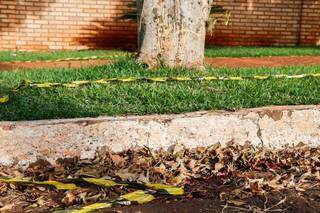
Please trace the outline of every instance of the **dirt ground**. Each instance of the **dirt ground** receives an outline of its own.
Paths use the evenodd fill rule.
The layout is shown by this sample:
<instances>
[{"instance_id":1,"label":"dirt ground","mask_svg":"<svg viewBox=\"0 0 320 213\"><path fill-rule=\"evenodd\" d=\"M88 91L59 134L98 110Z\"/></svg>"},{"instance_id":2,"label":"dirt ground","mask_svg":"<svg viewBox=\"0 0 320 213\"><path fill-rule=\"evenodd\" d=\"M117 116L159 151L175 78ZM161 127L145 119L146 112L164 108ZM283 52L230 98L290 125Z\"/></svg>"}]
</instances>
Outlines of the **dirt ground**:
<instances>
[{"instance_id":1,"label":"dirt ground","mask_svg":"<svg viewBox=\"0 0 320 213\"><path fill-rule=\"evenodd\" d=\"M320 211L320 188L300 193L288 190L283 192L274 193L264 196L256 196L246 200L236 201L221 201L218 197L206 198L185 199L177 200L169 200L157 201L144 205L135 205L127 207L118 207L104 212L112 212L135 213L139 212L148 213L165 213L169 212L176 213L203 213L210 212L214 213L227 212L276 212L299 213L315 213ZM284 202L278 205L276 205L282 201Z\"/></svg>"},{"instance_id":2,"label":"dirt ground","mask_svg":"<svg viewBox=\"0 0 320 213\"><path fill-rule=\"evenodd\" d=\"M255 58L251 57L245 58L247 57L237 58L206 58L205 63L212 66L217 67L228 67L232 68L245 67L255 68L256 67L283 67L287 66L308 65L320 65L320 57L318 56L292 56L288 57L280 56L275 56L273 57L261 57Z\"/></svg>"},{"instance_id":3,"label":"dirt ground","mask_svg":"<svg viewBox=\"0 0 320 213\"><path fill-rule=\"evenodd\" d=\"M320 65L320 56L301 56L293 57L295 56L287 57L278 56L274 57L260 57L244 58L246 57L238 58L224 58L220 57L214 58L206 58L205 61L206 64L214 67L225 67L232 68L247 67L251 68L260 67L283 67L287 66L308 65ZM112 60L82 60L78 61L68 61L46 62L0 62L0 71L8 71L26 69L51 68L76 68L94 66L98 66L107 64L112 63Z\"/></svg>"},{"instance_id":4,"label":"dirt ground","mask_svg":"<svg viewBox=\"0 0 320 213\"><path fill-rule=\"evenodd\" d=\"M113 61L111 60L102 60L98 59L100 60L89 60L69 61L43 62L39 61L35 62L0 62L0 71L10 71L26 69L30 69L51 68L78 68L94 66L99 66L111 63Z\"/></svg>"}]
</instances>

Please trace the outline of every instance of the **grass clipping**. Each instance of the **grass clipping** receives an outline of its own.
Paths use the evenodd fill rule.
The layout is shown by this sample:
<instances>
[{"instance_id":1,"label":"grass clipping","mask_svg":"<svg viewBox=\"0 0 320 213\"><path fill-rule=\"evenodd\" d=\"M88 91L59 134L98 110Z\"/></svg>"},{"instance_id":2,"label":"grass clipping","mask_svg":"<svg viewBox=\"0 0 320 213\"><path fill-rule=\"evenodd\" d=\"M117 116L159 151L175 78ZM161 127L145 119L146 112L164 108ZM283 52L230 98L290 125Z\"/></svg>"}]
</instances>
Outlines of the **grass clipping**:
<instances>
[{"instance_id":1,"label":"grass clipping","mask_svg":"<svg viewBox=\"0 0 320 213\"><path fill-rule=\"evenodd\" d=\"M131 150L121 153L112 153L107 150L102 150L96 154L96 158L91 160L67 159L59 159L55 167L43 160L38 160L23 171L14 168L0 167L1 176L24 178L37 182L46 181L63 181L81 179L88 183L74 183L78 186L71 190L59 190L39 184L31 185L4 182L0 182L0 211L18 212L49 211L91 207L107 200L116 200L138 190L126 187L125 184L112 184L105 187L105 182L97 181L101 177L111 180L134 183L136 187L146 186L151 194L160 202L191 200L201 198L218 200L221 204L223 209L230 208L235 210L244 211L252 209L263 211L286 210L290 204L286 197L289 189L292 193L304 196L310 190L320 190L320 148L311 148L301 143L294 147L287 147L277 151L254 147L249 144L242 145L230 144L223 148L219 145L206 148L186 149L177 145L166 151L153 151L147 148ZM162 187L170 185L184 187L184 193L173 198L166 193L161 194ZM272 195L273 202L272 206L265 206L273 193L279 194L278 200ZM253 199L264 200L260 204L256 202L248 207L248 202ZM319 199L311 199L314 205L320 205ZM93 179L95 184L89 185ZM150 191L161 189L155 193ZM176 188L169 188L166 190L173 190ZM126 201L121 204L126 206Z\"/></svg>"}]
</instances>

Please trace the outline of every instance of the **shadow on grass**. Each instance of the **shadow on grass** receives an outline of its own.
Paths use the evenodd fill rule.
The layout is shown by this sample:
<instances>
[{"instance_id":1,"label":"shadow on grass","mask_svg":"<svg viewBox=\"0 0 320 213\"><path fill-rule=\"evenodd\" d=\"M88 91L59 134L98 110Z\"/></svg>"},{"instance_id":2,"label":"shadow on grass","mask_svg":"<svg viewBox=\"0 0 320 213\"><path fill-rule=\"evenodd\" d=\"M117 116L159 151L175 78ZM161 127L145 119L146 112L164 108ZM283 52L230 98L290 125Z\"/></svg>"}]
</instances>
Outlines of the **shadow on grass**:
<instances>
[{"instance_id":1,"label":"shadow on grass","mask_svg":"<svg viewBox=\"0 0 320 213\"><path fill-rule=\"evenodd\" d=\"M55 98L58 94L53 90L49 92L52 94L46 96L40 95L41 91L30 91L27 90L22 92L10 95L10 102L1 106L0 107L1 108L0 120L8 121L27 120L57 119L66 118L85 117L89 116L94 117L98 116L98 114L90 113L90 105L85 106L85 103L79 103L80 101L75 101L69 97Z\"/></svg>"}]
</instances>

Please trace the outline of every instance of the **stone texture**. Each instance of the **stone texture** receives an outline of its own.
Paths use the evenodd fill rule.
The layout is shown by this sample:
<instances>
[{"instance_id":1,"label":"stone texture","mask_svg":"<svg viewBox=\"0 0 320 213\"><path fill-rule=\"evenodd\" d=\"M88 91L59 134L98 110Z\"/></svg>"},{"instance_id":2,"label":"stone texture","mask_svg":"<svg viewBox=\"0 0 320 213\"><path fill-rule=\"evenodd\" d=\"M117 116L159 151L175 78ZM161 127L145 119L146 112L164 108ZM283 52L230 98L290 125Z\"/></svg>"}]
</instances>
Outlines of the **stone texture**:
<instances>
[{"instance_id":1,"label":"stone texture","mask_svg":"<svg viewBox=\"0 0 320 213\"><path fill-rule=\"evenodd\" d=\"M282 107L268 107L255 109L241 110L233 112L217 111L198 112L176 115L162 115L89 118L41 121L9 122L0 122L0 164L9 165L17 163L21 166L25 166L39 158L43 158L53 163L59 158L79 156L81 158L92 158L98 149L107 148L116 152L139 146L147 146L152 149L169 148L176 144L182 145L188 148L203 146L209 146L219 142L223 145L231 141L242 144L248 141L257 146L263 145L269 148L280 148L285 145L292 145L302 142L312 146L318 146L320 142L320 106L284 106Z\"/></svg>"}]
</instances>

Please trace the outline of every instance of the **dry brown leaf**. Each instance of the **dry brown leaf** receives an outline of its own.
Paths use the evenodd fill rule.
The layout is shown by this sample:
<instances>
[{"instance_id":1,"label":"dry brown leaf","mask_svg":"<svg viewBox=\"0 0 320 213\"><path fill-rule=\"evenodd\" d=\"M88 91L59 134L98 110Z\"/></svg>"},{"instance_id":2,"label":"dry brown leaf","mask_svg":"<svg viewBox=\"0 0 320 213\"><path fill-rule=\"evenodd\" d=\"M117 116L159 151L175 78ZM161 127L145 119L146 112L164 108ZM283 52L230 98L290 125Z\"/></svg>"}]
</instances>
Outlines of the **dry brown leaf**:
<instances>
[{"instance_id":1,"label":"dry brown leaf","mask_svg":"<svg viewBox=\"0 0 320 213\"><path fill-rule=\"evenodd\" d=\"M115 154L110 154L110 158L111 158L115 166L120 167L124 166L126 162L124 158L119 155Z\"/></svg>"},{"instance_id":2,"label":"dry brown leaf","mask_svg":"<svg viewBox=\"0 0 320 213\"><path fill-rule=\"evenodd\" d=\"M166 175L168 171L167 171L166 167L162 162L159 166L155 167L152 168L152 170L155 174L159 174Z\"/></svg>"},{"instance_id":3,"label":"dry brown leaf","mask_svg":"<svg viewBox=\"0 0 320 213\"><path fill-rule=\"evenodd\" d=\"M123 169L116 171L115 174L116 175L122 179L122 180L127 181L134 181L138 179L139 178L139 174L135 173L131 173L128 169Z\"/></svg>"},{"instance_id":4,"label":"dry brown leaf","mask_svg":"<svg viewBox=\"0 0 320 213\"><path fill-rule=\"evenodd\" d=\"M11 204L4 205L1 209L0 207L0 212L6 212L12 210L15 205L16 204L11 203Z\"/></svg>"},{"instance_id":5,"label":"dry brown leaf","mask_svg":"<svg viewBox=\"0 0 320 213\"><path fill-rule=\"evenodd\" d=\"M72 190L71 192L67 192L66 196L63 198L62 203L63 203L67 206L69 206L75 203L76 199L76 196Z\"/></svg>"},{"instance_id":6,"label":"dry brown leaf","mask_svg":"<svg viewBox=\"0 0 320 213\"><path fill-rule=\"evenodd\" d=\"M246 204L246 202L239 200L228 200L227 202L232 204L236 206L241 206Z\"/></svg>"},{"instance_id":7,"label":"dry brown leaf","mask_svg":"<svg viewBox=\"0 0 320 213\"><path fill-rule=\"evenodd\" d=\"M221 163L216 163L214 168L215 172L219 172L220 170L220 169L224 168L224 165Z\"/></svg>"}]
</instances>

